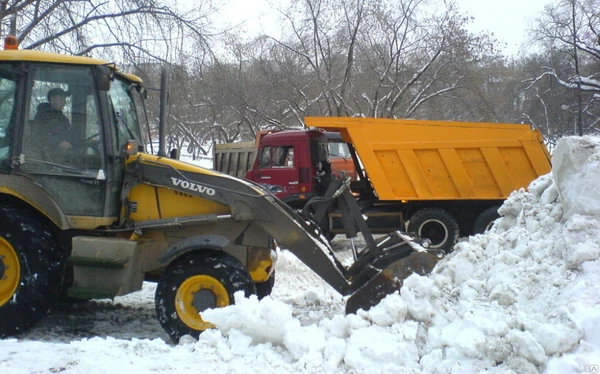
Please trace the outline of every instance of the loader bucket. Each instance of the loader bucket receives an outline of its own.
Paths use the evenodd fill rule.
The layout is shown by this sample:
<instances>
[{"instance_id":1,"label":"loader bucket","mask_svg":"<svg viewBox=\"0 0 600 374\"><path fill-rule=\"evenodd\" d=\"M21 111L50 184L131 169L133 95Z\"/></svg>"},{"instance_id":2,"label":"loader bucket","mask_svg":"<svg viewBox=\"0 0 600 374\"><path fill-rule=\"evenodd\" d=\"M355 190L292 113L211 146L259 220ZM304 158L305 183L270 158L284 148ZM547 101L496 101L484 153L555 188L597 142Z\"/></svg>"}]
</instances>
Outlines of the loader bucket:
<instances>
[{"instance_id":1,"label":"loader bucket","mask_svg":"<svg viewBox=\"0 0 600 374\"><path fill-rule=\"evenodd\" d=\"M409 255L401 259L394 261L381 270L378 274L364 284L349 297L346 304L346 314L351 314L355 313L360 309L367 310L376 305L388 295L398 291L399 292L404 280L409 276L414 273L421 275L429 274L433 269L440 258L432 253L424 252L413 252Z\"/></svg>"}]
</instances>

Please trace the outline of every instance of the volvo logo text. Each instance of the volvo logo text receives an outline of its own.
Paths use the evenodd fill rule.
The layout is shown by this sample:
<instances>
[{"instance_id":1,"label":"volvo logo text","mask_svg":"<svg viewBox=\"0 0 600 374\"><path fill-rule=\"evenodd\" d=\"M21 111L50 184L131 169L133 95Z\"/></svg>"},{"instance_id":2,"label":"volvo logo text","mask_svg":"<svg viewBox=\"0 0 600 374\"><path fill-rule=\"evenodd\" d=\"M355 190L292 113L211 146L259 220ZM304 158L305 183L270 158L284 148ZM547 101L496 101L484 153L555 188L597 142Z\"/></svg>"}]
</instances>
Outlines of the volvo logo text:
<instances>
[{"instance_id":1,"label":"volvo logo text","mask_svg":"<svg viewBox=\"0 0 600 374\"><path fill-rule=\"evenodd\" d=\"M183 188L188 190L197 192L211 196L215 195L215 190L211 188L191 182L172 177L171 177L173 185L175 186L179 186Z\"/></svg>"}]
</instances>

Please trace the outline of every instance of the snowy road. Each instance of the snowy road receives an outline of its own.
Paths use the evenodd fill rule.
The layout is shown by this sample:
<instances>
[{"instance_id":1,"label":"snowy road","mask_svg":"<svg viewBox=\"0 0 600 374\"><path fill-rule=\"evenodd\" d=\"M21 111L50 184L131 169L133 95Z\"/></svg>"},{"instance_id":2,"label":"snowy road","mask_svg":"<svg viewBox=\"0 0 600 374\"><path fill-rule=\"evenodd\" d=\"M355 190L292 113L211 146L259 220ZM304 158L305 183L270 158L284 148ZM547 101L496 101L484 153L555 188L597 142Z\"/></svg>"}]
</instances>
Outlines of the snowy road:
<instances>
[{"instance_id":1,"label":"snowy road","mask_svg":"<svg viewBox=\"0 0 600 374\"><path fill-rule=\"evenodd\" d=\"M102 337L100 338L112 337L118 339L152 339L159 338L171 342L155 317L154 300L155 283L145 282L142 291L110 300L94 300L70 305L64 304L55 308L39 323L20 337L21 339L48 342L60 342L65 343L83 338ZM272 295L274 299L284 302L292 308L294 315L303 325L317 322L324 318L331 318L333 315L343 313L344 303L342 297L288 252L282 252L277 268L276 282ZM348 241L338 236L332 245L334 249L346 248ZM339 251L339 258L346 258L349 254Z\"/></svg>"}]
</instances>

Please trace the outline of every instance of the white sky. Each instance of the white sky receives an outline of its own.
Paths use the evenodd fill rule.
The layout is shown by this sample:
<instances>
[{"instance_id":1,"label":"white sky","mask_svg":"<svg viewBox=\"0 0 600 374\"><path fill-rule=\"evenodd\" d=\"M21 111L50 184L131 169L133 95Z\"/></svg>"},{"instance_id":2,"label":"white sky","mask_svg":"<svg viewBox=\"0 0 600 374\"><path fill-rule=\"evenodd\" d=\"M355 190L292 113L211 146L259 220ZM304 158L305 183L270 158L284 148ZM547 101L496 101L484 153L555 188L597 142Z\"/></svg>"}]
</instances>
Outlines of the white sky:
<instances>
[{"instance_id":1,"label":"white sky","mask_svg":"<svg viewBox=\"0 0 600 374\"><path fill-rule=\"evenodd\" d=\"M455 0L464 13L474 17L470 30L474 32L489 31L500 41L506 43L505 53L514 55L518 53L521 45L524 41L528 28L546 5L552 2L552 0L504 0L500 1L480 0ZM269 0L229 0L223 9L230 23L239 20L248 19L248 28L252 23L253 27L277 31L277 25L272 25L267 16L271 8ZM279 1L271 1L275 4Z\"/></svg>"},{"instance_id":2,"label":"white sky","mask_svg":"<svg viewBox=\"0 0 600 374\"><path fill-rule=\"evenodd\" d=\"M552 0L504 0L500 1L480 0L456 0L462 10L469 15L475 17L470 30L474 32L479 31L491 31L499 41L507 43L506 53L511 54L516 54L519 50L522 43L526 41L526 36L529 27L533 26L532 23L544 8L545 5L552 3Z\"/></svg>"}]
</instances>

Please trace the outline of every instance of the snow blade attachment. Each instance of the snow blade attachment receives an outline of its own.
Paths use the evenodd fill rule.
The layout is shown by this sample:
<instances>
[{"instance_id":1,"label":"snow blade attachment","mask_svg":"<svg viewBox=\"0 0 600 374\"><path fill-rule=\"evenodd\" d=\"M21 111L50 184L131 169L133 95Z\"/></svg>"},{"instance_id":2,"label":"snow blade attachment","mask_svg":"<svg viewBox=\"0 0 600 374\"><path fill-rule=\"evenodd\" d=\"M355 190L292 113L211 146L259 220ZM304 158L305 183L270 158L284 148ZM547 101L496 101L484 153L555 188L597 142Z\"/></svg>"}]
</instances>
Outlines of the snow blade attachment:
<instances>
[{"instance_id":1,"label":"snow blade attachment","mask_svg":"<svg viewBox=\"0 0 600 374\"><path fill-rule=\"evenodd\" d=\"M367 310L376 305L388 295L400 290L404 279L414 273L421 275L429 274L433 269L440 257L428 252L416 252L411 250L412 253L405 257L394 261L389 264L384 268L374 277L369 280L349 297L346 304L346 314L351 314L355 313L360 309Z\"/></svg>"}]
</instances>

